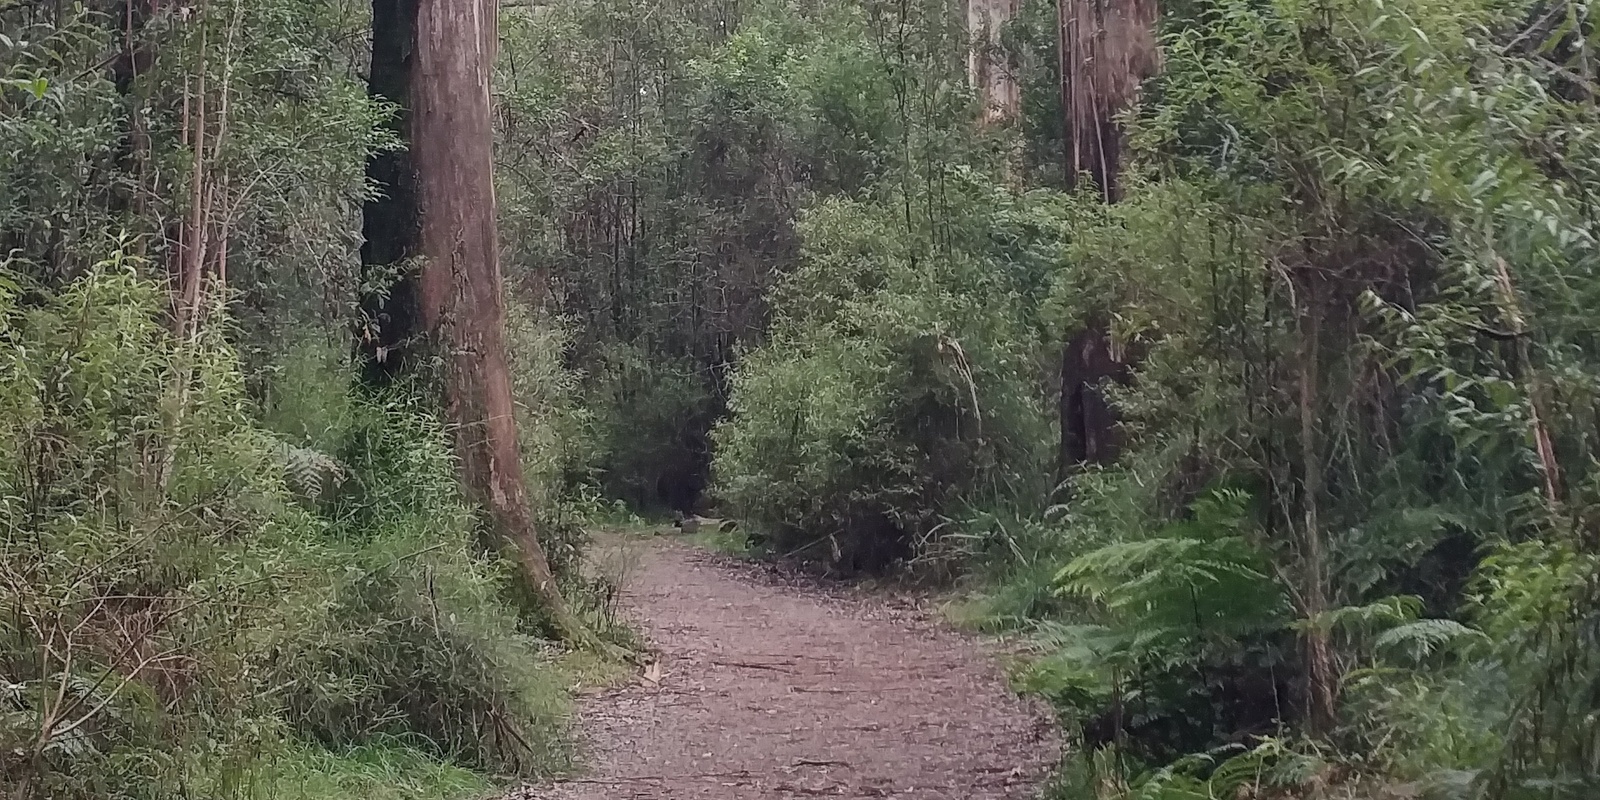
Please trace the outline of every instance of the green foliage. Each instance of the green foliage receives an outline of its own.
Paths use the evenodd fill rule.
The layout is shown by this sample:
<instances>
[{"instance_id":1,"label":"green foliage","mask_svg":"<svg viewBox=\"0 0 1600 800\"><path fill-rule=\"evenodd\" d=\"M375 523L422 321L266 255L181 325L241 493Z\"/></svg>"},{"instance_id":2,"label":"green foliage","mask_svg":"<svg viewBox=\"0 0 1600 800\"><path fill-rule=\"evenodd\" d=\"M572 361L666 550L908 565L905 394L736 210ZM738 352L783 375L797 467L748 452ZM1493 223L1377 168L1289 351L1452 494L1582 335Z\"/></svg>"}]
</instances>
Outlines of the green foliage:
<instances>
[{"instance_id":1,"label":"green foliage","mask_svg":"<svg viewBox=\"0 0 1600 800\"><path fill-rule=\"evenodd\" d=\"M247 425L237 362L215 337L178 343L156 321L164 302L154 286L137 278L133 261L119 257L101 263L57 294L19 296L25 277L8 268L0 282L11 288L0 322L7 358L0 375L6 457L0 469L0 528L4 528L0 573L7 613L0 631L0 672L8 687L0 731L6 757L0 768L7 793L95 797L159 797L195 756L215 768L243 764L273 729L257 722L269 708L248 643L273 639L276 617L269 601L298 568L282 560L297 547L305 527L286 502L266 438Z\"/></svg>"},{"instance_id":2,"label":"green foliage","mask_svg":"<svg viewBox=\"0 0 1600 800\"><path fill-rule=\"evenodd\" d=\"M1206 744L1220 730L1272 721L1284 711L1272 698L1280 689L1269 672L1293 617L1284 588L1267 571L1247 493L1219 489L1196 499L1187 517L1142 536L1093 547L1061 567L1056 576L1058 594L1073 600L1057 613L1089 620L1092 624L1043 621L1033 625L1033 642L1041 656L1018 676L1022 686L1052 698L1082 735L1098 746L1118 742L1130 757L1156 763ZM1267 693L1254 698L1236 697L1238 692Z\"/></svg>"},{"instance_id":3,"label":"green foliage","mask_svg":"<svg viewBox=\"0 0 1600 800\"><path fill-rule=\"evenodd\" d=\"M594 492L603 455L600 431L593 408L581 403L583 374L568 367L566 361L572 338L571 328L560 321L544 319L522 305L512 305L508 310L507 345L511 355L512 391L518 410L518 433L530 501L536 510L542 545L554 571L560 576L576 576L585 538L583 527L591 512L575 502L582 492Z\"/></svg>"},{"instance_id":4,"label":"green foliage","mask_svg":"<svg viewBox=\"0 0 1600 800\"><path fill-rule=\"evenodd\" d=\"M1293 640L1326 642L1340 683L1341 719L1318 748L1346 768L1410 779L1468 775L1461 792L1503 797L1581 783L1592 771L1592 724L1578 721L1596 683L1588 651L1595 615L1589 492L1594 418L1571 405L1592 398L1593 348L1577 309L1593 288L1593 221L1583 199L1594 162L1590 93L1572 82L1588 55L1573 7L1431 2L1236 3L1226 0L1164 7L1164 67L1129 120L1138 165L1123 176L1127 197L1073 227L1071 261L1059 275L1052 311L1070 326L1106 318L1115 340L1142 353L1134 385L1113 391L1130 447L1122 465L1082 478L1051 555L1073 596L1096 602L1052 613L1100 623L1092 629L1043 625L1034 686L1068 688L1061 700L1086 725L1109 708L1141 708L1108 672L1115 641L1152 642L1138 663L1183 663L1201 684L1235 661L1226 648L1167 654L1158 643L1210 589L1240 599L1229 615L1263 607L1248 585L1276 592L1279 615L1264 628L1241 627L1238 645L1273 672L1297 676L1285 693L1301 693L1313 676ZM1165 734L1125 726L1119 794L1214 796L1214 759L1198 770L1149 745ZM1256 500L1249 534L1213 545L1202 536L1152 537L1142 531L1198 521L1184 510L1198 485L1244 486ZM1201 752L1261 729L1226 724L1191 748ZM1299 697L1269 721L1280 731L1299 721ZM1238 686L1188 712L1220 715ZM1134 672L1143 703L1162 677Z\"/></svg>"},{"instance_id":5,"label":"green foliage","mask_svg":"<svg viewBox=\"0 0 1600 800\"><path fill-rule=\"evenodd\" d=\"M188 6L165 3L0 3L0 363L0 528L0 795L26 797L439 796L480 790L483 781L444 765L499 775L542 776L566 763L566 695L547 645L511 603L505 565L485 555L456 485L456 461L429 409L351 392L350 335L358 289L359 207L368 199L367 160L397 143L385 124L391 111L367 94L370 3L268 0ZM591 417L576 406L578 375L566 369L568 330L517 316L513 333L529 483L562 580L576 575L583 539L567 494L591 475ZM199 324L175 334L174 318L189 266L199 268Z\"/></svg>"},{"instance_id":6,"label":"green foliage","mask_svg":"<svg viewBox=\"0 0 1600 800\"><path fill-rule=\"evenodd\" d=\"M523 459L551 559L584 613L610 615L616 587L579 568L583 521L696 503L713 467L717 498L776 549L867 568L907 558L976 575L979 624L1028 633L1038 653L1018 681L1052 698L1085 746L1063 781L1097 797L1236 797L1319 791L1355 773L1499 799L1582 790L1594 781L1600 696L1596 308L1593 26L1583 5L1479 0L1188 0L1163 7L1163 69L1124 118L1130 147L1116 205L1040 189L1063 176L1057 3L1029 0L1001 34L1022 87L1024 119L983 129L963 74L970 43L954 2L569 0L506 8L497 90L499 194L507 276L525 298L510 320ZM115 3L0 4L0 527L0 794L119 797L463 793L475 782L434 762L534 775L563 762L563 702L544 649L507 601L505 566L482 553L432 409L350 392L347 354L365 163L393 142L363 84L365 4L269 0L131 15ZM1098 325L1136 366L1126 384L1102 387L1118 412L1121 460L1058 478L1054 414L1062 341ZM205 326L175 336L159 282L191 253L198 223L207 242ZM1306 713L1324 688L1337 719Z\"/></svg>"},{"instance_id":7,"label":"green foliage","mask_svg":"<svg viewBox=\"0 0 1600 800\"><path fill-rule=\"evenodd\" d=\"M471 800L484 797L493 788L483 777L459 768L444 766L406 747L393 743L385 743L332 752L310 747L290 748L251 779L251 789L255 797L291 800L342 800L353 796L376 800Z\"/></svg>"},{"instance_id":8,"label":"green foliage","mask_svg":"<svg viewBox=\"0 0 1600 800\"><path fill-rule=\"evenodd\" d=\"M612 344L590 360L585 398L594 416L598 443L597 472L608 496L622 498L641 513L665 511L688 504L703 486L706 452L705 434L711 422L713 399L689 362L678 360L654 361L643 348Z\"/></svg>"},{"instance_id":9,"label":"green foliage","mask_svg":"<svg viewBox=\"0 0 1600 800\"><path fill-rule=\"evenodd\" d=\"M270 458L259 437L218 437L238 422L239 385L231 356L211 342L180 349L153 320L160 294L133 276L131 264L114 258L42 305L20 303L21 275L7 269L4 283L10 288L0 328L9 358L1 371L7 457L3 467L4 582L7 610L1 666L8 688L3 729L8 793L36 783L53 791L108 795L152 779L158 765L127 758L129 746L148 745L164 725L184 737L197 736L215 719L249 714L254 697L225 691L243 667L225 645L246 604L269 596L270 587L252 579L261 564L236 541L246 528L269 544L286 531L249 523L278 506ZM163 711L163 696L176 694L201 675L222 688L174 711ZM29 767L35 758L50 766L43 773Z\"/></svg>"},{"instance_id":10,"label":"green foliage","mask_svg":"<svg viewBox=\"0 0 1600 800\"><path fill-rule=\"evenodd\" d=\"M772 290L800 262L799 212L816 197L837 196L879 199L874 215L892 221L901 202L915 203L919 223L944 231L933 213L943 186L925 188L942 164L966 164L982 153L966 130L972 103L959 79L966 39L943 0L888 5L851 3L710 5L692 1L588 0L550 4L534 14L509 13L501 70L506 118L500 141L505 224L514 251L512 272L526 273L577 326L573 356L586 367L586 393L604 443L601 466L607 491L643 510L690 506L706 484L711 459L708 433L730 400L730 375L745 351L762 343L776 311Z\"/></svg>"},{"instance_id":11,"label":"green foliage","mask_svg":"<svg viewBox=\"0 0 1600 800\"><path fill-rule=\"evenodd\" d=\"M187 781L215 783L215 796L247 796L250 775L294 733L346 746L396 736L440 759L487 771L538 775L564 763L564 693L538 643L527 638L505 598L506 575L478 554L470 516L456 494L453 463L441 432L411 411L344 402L342 417L290 426L353 442L336 460L289 433L271 434L251 419L238 360L214 334L179 341L161 324L165 295L137 274L137 261L118 256L57 291L20 291L28 279L10 270L0 332L8 355L0 374L7 457L0 465L1 584L7 613L0 631L0 671L8 688L0 716L0 781L20 796L139 798L168 797ZM294 500L289 486L302 463L341 465L338 489ZM285 420L292 388L314 395L349 373L336 371L279 393L278 419Z\"/></svg>"},{"instance_id":12,"label":"green foliage","mask_svg":"<svg viewBox=\"0 0 1600 800\"><path fill-rule=\"evenodd\" d=\"M510 578L503 566L485 561L479 550L472 513L460 497L444 431L411 408L357 405L344 434L350 443L342 460L351 470L346 484L329 504L323 558L342 565L342 572L328 575L330 583L292 600L300 627L293 643L280 647L272 664L290 724L302 735L333 746L363 745L389 737L405 741L446 761L489 772L512 774L543 773L562 763L565 698L540 643L524 634L516 610L508 603Z\"/></svg>"},{"instance_id":13,"label":"green foliage","mask_svg":"<svg viewBox=\"0 0 1600 800\"><path fill-rule=\"evenodd\" d=\"M1244 534L1248 496L1238 491L1226 491L1198 499L1191 510L1193 517L1170 525L1149 540L1119 542L1091 551L1069 562L1056 576L1062 592L1078 595L1118 615L1133 615L1135 627L1147 636L1166 630L1189 630L1216 633L1248 632L1282 624L1287 607L1282 591L1268 576L1264 559Z\"/></svg>"},{"instance_id":14,"label":"green foliage","mask_svg":"<svg viewBox=\"0 0 1600 800\"><path fill-rule=\"evenodd\" d=\"M1374 639L1374 646L1381 651L1388 651L1414 663L1424 662L1434 654L1455 649L1472 640L1481 638L1485 635L1480 631L1455 621L1446 619L1429 619L1410 622L1391 628Z\"/></svg>"},{"instance_id":15,"label":"green foliage","mask_svg":"<svg viewBox=\"0 0 1600 800\"><path fill-rule=\"evenodd\" d=\"M18 24L1 17L5 41L0 48L0 185L7 187L0 197L0 255L13 262L10 268L36 274L61 273L68 264L79 269L104 257L109 238L118 232L109 211L88 198L122 190L115 169L115 144L125 131L120 102L112 82L97 70L78 74L75 65L87 63L110 45L110 32L87 17L76 15L68 19ZM55 263L43 264L48 247Z\"/></svg>"},{"instance_id":16,"label":"green foliage","mask_svg":"<svg viewBox=\"0 0 1600 800\"><path fill-rule=\"evenodd\" d=\"M592 480L599 447L594 441L593 411L578 404L583 374L567 367L566 358L573 336L569 327L557 321L541 319L525 306L514 305L509 309L508 346L512 356L513 390L520 411L518 432L522 442L524 471L539 507L555 504L571 486Z\"/></svg>"},{"instance_id":17,"label":"green foliage","mask_svg":"<svg viewBox=\"0 0 1600 800\"><path fill-rule=\"evenodd\" d=\"M1010 261L995 251L1010 243L1009 233L1032 226L1048 228L1053 207L1032 198L1016 198L970 174L950 174L950 201L968 209L969 218L952 220L946 249L924 252L920 231L907 230L894 205L832 200L813 210L801 227L807 258L776 294L780 314L769 345L746 356L735 376L730 418L715 431L718 492L733 512L774 535L779 548L789 550L833 543L834 559L879 569L892 557L926 549L946 518L968 504L1042 497L1039 476L1049 471L1041 388L1029 377L1041 349L1022 298L1035 289L1039 274L1028 260ZM1041 247L1035 258L1046 263L1050 254Z\"/></svg>"}]
</instances>

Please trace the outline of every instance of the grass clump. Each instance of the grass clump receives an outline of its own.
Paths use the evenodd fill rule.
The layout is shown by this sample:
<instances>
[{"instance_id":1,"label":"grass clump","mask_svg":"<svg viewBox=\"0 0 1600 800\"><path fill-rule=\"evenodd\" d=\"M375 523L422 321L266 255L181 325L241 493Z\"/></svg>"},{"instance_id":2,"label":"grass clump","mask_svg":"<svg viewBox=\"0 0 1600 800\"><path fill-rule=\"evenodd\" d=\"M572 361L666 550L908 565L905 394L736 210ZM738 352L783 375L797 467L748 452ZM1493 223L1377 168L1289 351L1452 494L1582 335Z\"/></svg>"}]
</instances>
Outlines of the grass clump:
<instances>
[{"instance_id":1,"label":"grass clump","mask_svg":"<svg viewBox=\"0 0 1600 800\"><path fill-rule=\"evenodd\" d=\"M345 800L350 797L368 800L463 800L486 797L494 786L482 775L463 768L442 763L429 755L396 742L378 743L334 751L312 746L294 746L279 756L253 779L253 796L278 800Z\"/></svg>"}]
</instances>

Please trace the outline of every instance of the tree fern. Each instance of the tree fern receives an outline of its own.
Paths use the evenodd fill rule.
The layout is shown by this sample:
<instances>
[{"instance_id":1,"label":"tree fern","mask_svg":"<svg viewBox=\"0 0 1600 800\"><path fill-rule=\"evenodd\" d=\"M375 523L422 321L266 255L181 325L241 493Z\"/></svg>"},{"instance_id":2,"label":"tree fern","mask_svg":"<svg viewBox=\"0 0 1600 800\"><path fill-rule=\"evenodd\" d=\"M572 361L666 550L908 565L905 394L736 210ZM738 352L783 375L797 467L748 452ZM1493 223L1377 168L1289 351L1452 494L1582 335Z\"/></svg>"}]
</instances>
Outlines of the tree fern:
<instances>
[{"instance_id":1,"label":"tree fern","mask_svg":"<svg viewBox=\"0 0 1600 800\"><path fill-rule=\"evenodd\" d=\"M1422 611L1422 600L1414 596L1391 596L1358 606L1341 606L1327 611L1301 623L1301 627L1311 627L1357 635L1369 634L1396 625L1416 620Z\"/></svg>"},{"instance_id":2,"label":"tree fern","mask_svg":"<svg viewBox=\"0 0 1600 800\"><path fill-rule=\"evenodd\" d=\"M1381 652L1395 652L1414 662L1420 662L1439 652L1464 646L1477 642L1485 641L1487 637L1479 630L1449 619L1423 619L1397 626L1384 632L1374 640L1375 647Z\"/></svg>"}]
</instances>

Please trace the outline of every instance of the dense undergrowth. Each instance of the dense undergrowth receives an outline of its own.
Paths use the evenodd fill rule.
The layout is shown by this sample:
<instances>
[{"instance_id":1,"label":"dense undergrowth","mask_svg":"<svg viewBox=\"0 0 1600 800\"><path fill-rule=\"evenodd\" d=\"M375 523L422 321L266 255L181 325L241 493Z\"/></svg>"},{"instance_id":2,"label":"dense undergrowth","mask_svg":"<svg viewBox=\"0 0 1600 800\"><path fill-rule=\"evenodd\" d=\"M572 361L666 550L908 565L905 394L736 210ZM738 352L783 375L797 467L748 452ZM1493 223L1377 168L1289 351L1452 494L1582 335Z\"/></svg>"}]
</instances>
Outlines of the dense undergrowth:
<instances>
[{"instance_id":1,"label":"dense undergrowth","mask_svg":"<svg viewBox=\"0 0 1600 800\"><path fill-rule=\"evenodd\" d=\"M997 39L1021 92L1016 125L986 126L964 85L971 34L949 3L641 5L621 1L572 4L552 13L559 51L590 54L575 67L540 70L518 108L559 143L529 156L541 174L518 185L561 223L547 230L565 303L591 338L630 347L633 382L602 387L600 397L649 403L653 374L673 383L665 404L713 411L710 496L770 551L811 556L839 568L966 576L975 590L964 616L1036 643L1018 683L1053 700L1077 744L1059 782L1061 796L1166 798L1403 793L1503 797L1584 796L1593 789L1595 588L1591 496L1594 367L1586 299L1592 291L1594 124L1586 9L1562 4L1379 2L1178 3L1160 9L1160 70L1118 124L1128 141L1114 204L1093 186L1065 190L1057 12L1076 3L1024 2ZM1145 46L1118 23L1105 23L1114 47ZM675 470L653 455L626 471ZM1093 347L1116 369L1077 362Z\"/></svg>"},{"instance_id":2,"label":"dense undergrowth","mask_svg":"<svg viewBox=\"0 0 1600 800\"><path fill-rule=\"evenodd\" d=\"M965 619L1034 644L1017 683L1052 700L1074 741L1054 791L1064 798L1367 797L1585 798L1595 792L1600 693L1594 317L1596 117L1589 8L1575 3L1412 0L1187 0L1160 8L1155 37L1130 29L1150 4L1024 0L992 34L958 12L1010 3L566 0L505 6L495 90L499 202L522 450L541 539L567 593L591 625L616 641L614 586L580 572L584 524L622 504L639 513L707 511L741 518L741 542L837 567L966 582ZM180 13L164 3L0 3L0 398L4 616L0 623L0 791L56 797L447 795L481 790L485 775L545 775L566 761L563 681L540 614L480 540L437 409L408 391L364 388L349 354L365 323L357 304L387 285L357 265L368 159L398 146L363 82L371 28L367 3L272 0ZM1118 158L1115 192L1090 184L1114 171L1104 159L1066 180L1081 87L1125 67L1091 111ZM195 236L210 243L218 278L205 307L185 308L167 285ZM1062 17L1079 13L1117 57L1074 66L1058 52ZM982 62L1003 65L1016 103L991 106Z\"/></svg>"},{"instance_id":3,"label":"dense undergrowth","mask_svg":"<svg viewBox=\"0 0 1600 800\"><path fill-rule=\"evenodd\" d=\"M460 487L455 450L437 404L411 385L375 390L359 380L353 336L357 298L385 276L361 275L357 254L367 158L396 144L381 125L392 111L368 98L360 72L369 23L364 5L286 1L176 9L157 4L0 4L0 548L0 796L11 798L430 798L480 796L495 782L544 778L569 767L569 662L504 560L493 554ZM564 328L530 309L515 315L522 450L550 558L576 611L603 637L625 643L629 634L610 620L612 587L580 570L585 510L573 488L588 479L593 426L573 401L576 376L562 361ZM171 288L193 249L203 247L208 286L192 300Z\"/></svg>"},{"instance_id":4,"label":"dense undergrowth","mask_svg":"<svg viewBox=\"0 0 1600 800\"><path fill-rule=\"evenodd\" d=\"M1015 199L980 185L953 189L963 206L974 206L973 218L950 222L947 249L919 254L920 245L903 234L892 210L844 202L819 208L800 227L809 248L805 259L775 297L780 310L768 345L743 360L734 382L732 420L717 430L718 495L732 512L770 534L772 546L788 553L820 556L855 570L877 570L919 556L926 564L939 553L938 532L949 509L1042 495L1050 468L1050 425L1039 393L1029 390L1037 352L1037 329L1014 307L1018 298L1037 294L1053 254L1047 245L1034 252L1016 252L1006 245L1049 227L1050 217L1025 199Z\"/></svg>"},{"instance_id":5,"label":"dense undergrowth","mask_svg":"<svg viewBox=\"0 0 1600 800\"><path fill-rule=\"evenodd\" d=\"M14 270L3 329L8 353L3 391L7 440L4 574L9 602L3 659L8 688L4 730L8 795L59 797L165 797L192 790L208 796L276 796L275 784L313 767L372 762L459 782L418 759L429 758L494 775L540 775L561 767L565 758L565 690L542 643L508 603L508 574L480 554L471 515L456 489L451 452L440 428L418 409L353 393L325 345L306 344L288 352L270 405L252 415L238 360L219 337L178 341L159 322L164 295L121 257L102 263L41 301L39 288L23 293Z\"/></svg>"}]
</instances>

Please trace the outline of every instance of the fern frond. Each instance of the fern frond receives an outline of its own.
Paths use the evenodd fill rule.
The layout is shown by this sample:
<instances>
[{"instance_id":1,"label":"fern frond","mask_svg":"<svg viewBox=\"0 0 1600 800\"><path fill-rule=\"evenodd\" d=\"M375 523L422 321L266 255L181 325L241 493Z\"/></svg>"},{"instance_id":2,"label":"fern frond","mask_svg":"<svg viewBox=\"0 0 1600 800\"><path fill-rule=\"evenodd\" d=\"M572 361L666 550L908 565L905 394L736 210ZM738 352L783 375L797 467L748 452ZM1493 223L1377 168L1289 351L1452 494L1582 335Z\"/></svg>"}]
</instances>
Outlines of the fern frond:
<instances>
[{"instance_id":1,"label":"fern frond","mask_svg":"<svg viewBox=\"0 0 1600 800\"><path fill-rule=\"evenodd\" d=\"M340 461L324 453L279 439L275 442L277 454L290 490L308 501L315 501L327 490L341 484L348 475L348 470Z\"/></svg>"},{"instance_id":2,"label":"fern frond","mask_svg":"<svg viewBox=\"0 0 1600 800\"><path fill-rule=\"evenodd\" d=\"M1263 556L1242 537L1225 537L1211 540L1192 538L1161 538L1112 544L1079 557L1056 573L1056 593L1089 600L1112 612L1136 618L1159 638L1181 631L1207 630L1220 633L1232 633L1278 623L1285 607L1282 590L1263 568Z\"/></svg>"},{"instance_id":3,"label":"fern frond","mask_svg":"<svg viewBox=\"0 0 1600 800\"><path fill-rule=\"evenodd\" d=\"M1345 606L1329 610L1304 621L1301 627L1330 631L1353 633L1369 632L1416 620L1423 609L1423 601L1418 597L1406 595L1386 597L1363 606Z\"/></svg>"},{"instance_id":4,"label":"fern frond","mask_svg":"<svg viewBox=\"0 0 1600 800\"><path fill-rule=\"evenodd\" d=\"M1420 661L1438 652L1488 638L1481 631L1455 621L1446 619L1423 619L1395 627L1378 636L1374 643L1379 650L1398 651L1413 661Z\"/></svg>"}]
</instances>

